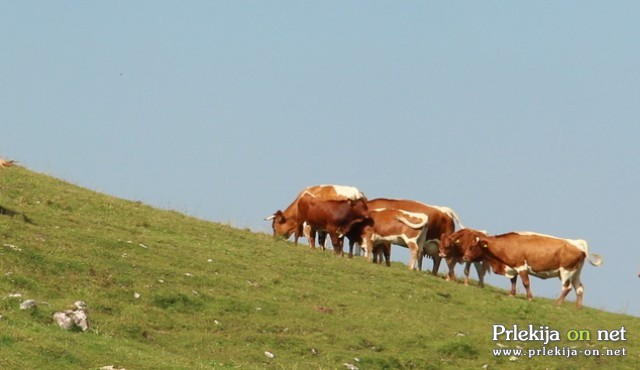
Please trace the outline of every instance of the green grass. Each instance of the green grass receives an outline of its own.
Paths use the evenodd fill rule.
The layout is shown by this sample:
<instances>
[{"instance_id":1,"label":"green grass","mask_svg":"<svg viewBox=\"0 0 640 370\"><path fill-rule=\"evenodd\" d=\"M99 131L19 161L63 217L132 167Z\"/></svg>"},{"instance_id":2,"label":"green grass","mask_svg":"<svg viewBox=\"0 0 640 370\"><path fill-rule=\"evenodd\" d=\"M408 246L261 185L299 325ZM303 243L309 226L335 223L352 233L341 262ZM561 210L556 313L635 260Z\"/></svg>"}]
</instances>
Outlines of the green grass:
<instances>
[{"instance_id":1,"label":"green grass","mask_svg":"<svg viewBox=\"0 0 640 370\"><path fill-rule=\"evenodd\" d=\"M346 369L343 363L352 363L363 369L480 369L487 364L489 369L589 369L594 368L637 369L640 365L639 318L586 308L577 311L571 301L557 308L551 300L539 298L532 302L508 297L505 291L491 287L480 289L446 281L424 273L408 271L405 265L394 262L390 268L370 264L361 258L335 258L332 252L317 251L259 234L96 193L16 166L0 173L0 369L97 369L108 364L129 369ZM587 329L595 336L596 330L627 328L627 340L618 342L597 341L571 342L566 339L546 345L583 349L626 348L626 357L524 357L514 361L492 355L492 349L500 348L492 339L492 324L548 326L564 335L571 329ZM52 322L52 313L66 308L77 300L87 301L91 328L88 332L63 331ZM539 349L544 345L539 342L499 342L508 348ZM37 309L22 311L18 306L24 298L39 301ZM275 354L275 358L265 357L265 350ZM22 298L8 297L18 292Z\"/></svg>"}]
</instances>

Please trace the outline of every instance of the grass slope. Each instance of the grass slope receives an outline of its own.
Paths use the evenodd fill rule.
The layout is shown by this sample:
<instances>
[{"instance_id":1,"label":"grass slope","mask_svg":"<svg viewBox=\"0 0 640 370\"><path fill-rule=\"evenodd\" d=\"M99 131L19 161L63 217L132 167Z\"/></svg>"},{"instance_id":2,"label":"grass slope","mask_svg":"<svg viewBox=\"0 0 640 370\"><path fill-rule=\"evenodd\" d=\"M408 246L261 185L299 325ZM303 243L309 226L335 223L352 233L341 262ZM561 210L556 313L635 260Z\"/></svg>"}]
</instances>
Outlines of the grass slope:
<instances>
[{"instance_id":1,"label":"grass slope","mask_svg":"<svg viewBox=\"0 0 640 370\"><path fill-rule=\"evenodd\" d=\"M577 311L571 302L556 308L551 300L539 299L533 302L507 297L505 291L489 287L482 290L412 271L395 262L391 268L373 265L360 258L335 258L331 252L312 251L285 241L276 241L267 235L253 233L89 191L65 182L18 167L0 171L0 369L66 368L95 369L108 365L130 369L207 369L212 368L345 369L347 362L364 369L471 369L490 368L536 369L545 368L576 369L601 368L636 369L640 363L639 319L587 308ZM546 345L584 349L625 349L627 356L523 357L511 362L508 356L494 357L492 349L503 348L542 349L543 342L492 341L492 324L548 326L564 338ZM63 331L52 322L52 314L81 299L88 303L91 328L88 332ZM626 341L597 341L594 335L598 329L614 330L626 327ZM591 341L568 341L563 337L571 329L590 330ZM34 310L19 310L19 303L26 298L40 302ZM274 354L274 358L266 357L265 350Z\"/></svg>"}]
</instances>

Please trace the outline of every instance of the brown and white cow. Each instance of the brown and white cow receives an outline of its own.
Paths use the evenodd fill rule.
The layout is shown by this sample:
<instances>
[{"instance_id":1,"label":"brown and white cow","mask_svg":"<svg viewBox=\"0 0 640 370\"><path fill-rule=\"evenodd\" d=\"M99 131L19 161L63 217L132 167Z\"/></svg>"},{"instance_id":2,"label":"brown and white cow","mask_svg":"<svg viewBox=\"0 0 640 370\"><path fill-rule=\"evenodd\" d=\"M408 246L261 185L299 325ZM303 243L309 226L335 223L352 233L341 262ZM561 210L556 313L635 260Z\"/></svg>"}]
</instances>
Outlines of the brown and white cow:
<instances>
[{"instance_id":1,"label":"brown and white cow","mask_svg":"<svg viewBox=\"0 0 640 370\"><path fill-rule=\"evenodd\" d=\"M439 242L442 234L448 234L454 232L456 222L461 225L459 218L453 210L447 207L430 206L423 203L411 200L403 200L383 198L379 198L368 201L369 210L382 209L396 209L411 212L425 214L428 218L427 233L424 241L420 247L420 253L418 257L418 269L422 270L422 261L423 257L428 257L433 259L434 263L432 271L432 275L437 275L441 259L439 255Z\"/></svg>"},{"instance_id":2,"label":"brown and white cow","mask_svg":"<svg viewBox=\"0 0 640 370\"><path fill-rule=\"evenodd\" d=\"M495 236L478 236L474 238L466 250L463 259L467 261L476 261L484 259L495 261L505 265L505 276L512 278L512 289L511 294L515 294L514 278L520 276L529 300L533 299L530 287L529 274L540 278L559 277L561 281L562 291L556 302L559 306L573 287L577 293L576 305L579 309L582 305L584 288L580 280L580 274L586 258L594 266L600 266L603 261L599 255L593 254L593 260L589 258L587 242L583 240L563 239L551 236L528 232L512 232Z\"/></svg>"},{"instance_id":3,"label":"brown and white cow","mask_svg":"<svg viewBox=\"0 0 640 370\"><path fill-rule=\"evenodd\" d=\"M302 190L295 199L284 211L280 210L269 216L265 220L272 220L273 237L281 237L288 239L293 233L294 237L294 243L297 244L300 236L303 235L307 237L311 248L315 248L315 231L310 228L304 229L304 222L300 223L298 215L298 200L305 194L309 194L320 199L329 200L342 200L349 199L353 200L365 198L364 194L355 187L336 185L319 185L315 186L310 186Z\"/></svg>"},{"instance_id":4,"label":"brown and white cow","mask_svg":"<svg viewBox=\"0 0 640 370\"><path fill-rule=\"evenodd\" d=\"M311 226L314 230L326 232L330 236L336 255L343 255L343 239L345 235L351 231L353 227L359 223L366 222L370 216L367 205L366 199L362 198L354 200L328 200L320 199L310 194L303 194L299 199L297 203L298 207L298 224L305 222Z\"/></svg>"},{"instance_id":5,"label":"brown and white cow","mask_svg":"<svg viewBox=\"0 0 640 370\"><path fill-rule=\"evenodd\" d=\"M408 248L411 253L411 259L409 263L409 268L413 269L417 262L420 255L420 250L424 244L427 233L428 216L422 213L411 212L395 209L377 209L368 211L372 222L363 223L360 227L352 228L352 232L347 235L351 241L355 241L364 247L368 254L370 261L373 261L375 249L379 246L385 250L390 249L390 243L397 244Z\"/></svg>"},{"instance_id":6,"label":"brown and white cow","mask_svg":"<svg viewBox=\"0 0 640 370\"><path fill-rule=\"evenodd\" d=\"M479 281L478 287L484 287L484 277L488 269L488 263L486 260L473 262L463 262L463 256L466 251L465 247L471 244L476 237L483 236L487 236L486 232L465 228L450 234L442 234L439 246L439 256L442 258L447 258L447 262L454 265L457 263L465 263L464 274L465 275L464 284L469 286L469 281L470 267L471 263L475 266ZM455 272L452 265L450 265L446 281L455 281Z\"/></svg>"}]
</instances>

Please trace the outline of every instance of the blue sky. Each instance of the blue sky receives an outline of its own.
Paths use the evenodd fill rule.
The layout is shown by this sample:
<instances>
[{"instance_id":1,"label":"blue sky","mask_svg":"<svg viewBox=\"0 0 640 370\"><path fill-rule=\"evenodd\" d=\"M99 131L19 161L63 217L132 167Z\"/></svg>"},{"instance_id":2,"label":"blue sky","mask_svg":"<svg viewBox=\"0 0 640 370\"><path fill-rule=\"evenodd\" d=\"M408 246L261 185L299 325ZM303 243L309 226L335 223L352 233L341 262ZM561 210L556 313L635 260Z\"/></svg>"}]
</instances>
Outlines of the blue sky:
<instances>
[{"instance_id":1,"label":"blue sky","mask_svg":"<svg viewBox=\"0 0 640 370\"><path fill-rule=\"evenodd\" d=\"M79 2L4 1L0 3L0 108L0 156L17 160L24 166L94 190L211 220L269 233L270 227L262 218L287 205L304 186L329 183L357 186L370 197L406 198L455 208L465 225L495 233L528 230L569 238L587 239L591 252L602 254L606 264L598 268L584 266L585 305L639 316L640 251L631 233L637 229L640 174L640 60L639 2L551 1L523 2L487 1L360 2L354 1L297 2L287 1L141 1ZM558 280L532 280L533 295L555 298L560 291ZM509 284L504 277L492 276L489 283L506 288ZM407 262L407 253L394 247L394 259Z\"/></svg>"}]
</instances>

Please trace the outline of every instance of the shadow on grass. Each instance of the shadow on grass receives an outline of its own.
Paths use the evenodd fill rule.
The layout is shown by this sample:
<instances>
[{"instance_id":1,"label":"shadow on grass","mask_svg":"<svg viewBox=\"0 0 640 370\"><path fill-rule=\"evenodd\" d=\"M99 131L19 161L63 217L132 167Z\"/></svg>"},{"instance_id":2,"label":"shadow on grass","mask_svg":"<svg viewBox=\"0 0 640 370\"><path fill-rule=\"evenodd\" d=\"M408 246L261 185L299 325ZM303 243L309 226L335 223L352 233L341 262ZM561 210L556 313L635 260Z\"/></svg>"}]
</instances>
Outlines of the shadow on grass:
<instances>
[{"instance_id":1,"label":"shadow on grass","mask_svg":"<svg viewBox=\"0 0 640 370\"><path fill-rule=\"evenodd\" d=\"M31 218L24 214L15 211L4 207L5 206L0 206L0 215L3 215L11 217L20 216L22 216L24 222L28 223L29 224L34 224L34 223Z\"/></svg>"}]
</instances>

